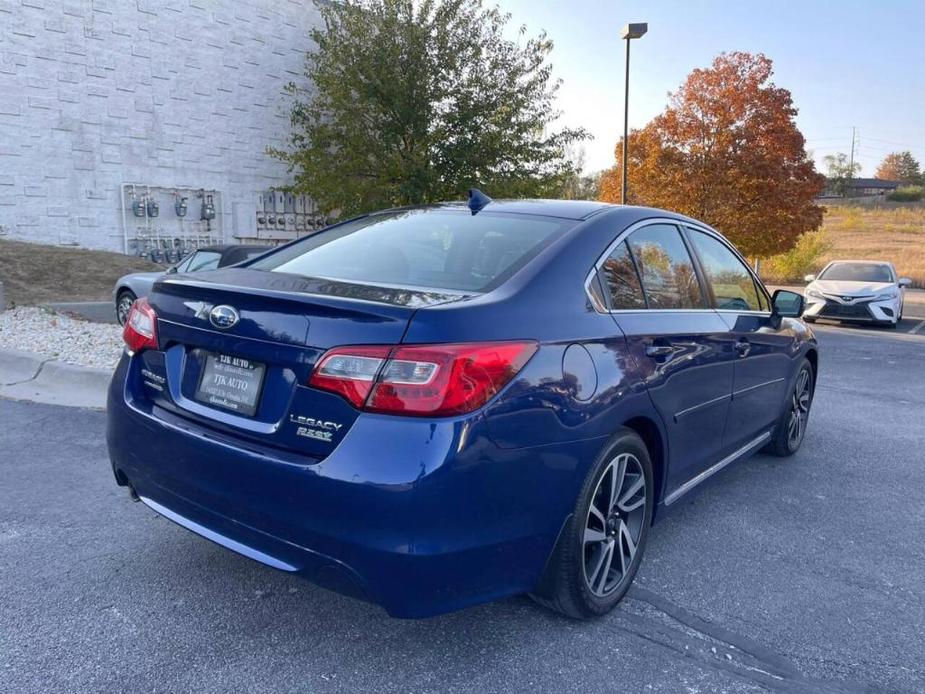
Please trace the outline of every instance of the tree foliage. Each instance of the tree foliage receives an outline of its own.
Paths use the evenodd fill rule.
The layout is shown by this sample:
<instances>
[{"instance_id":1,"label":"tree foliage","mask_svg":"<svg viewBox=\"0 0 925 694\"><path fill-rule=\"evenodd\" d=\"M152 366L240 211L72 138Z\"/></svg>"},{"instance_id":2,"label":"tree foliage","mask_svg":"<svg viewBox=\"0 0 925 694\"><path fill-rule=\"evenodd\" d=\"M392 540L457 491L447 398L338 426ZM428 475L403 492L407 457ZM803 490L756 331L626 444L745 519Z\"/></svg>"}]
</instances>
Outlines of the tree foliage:
<instances>
[{"instance_id":1,"label":"tree foliage","mask_svg":"<svg viewBox=\"0 0 925 694\"><path fill-rule=\"evenodd\" d=\"M825 182L805 150L805 140L793 121L796 114L789 91L771 83L772 61L765 56L738 52L718 55L710 68L693 70L677 92L670 94L668 108L641 129L632 131L629 140L629 202L666 208L696 217L720 229L747 255L767 256L793 248L801 234L821 226L823 209L814 202ZM602 199L614 202L620 201L622 142L616 146L617 166L605 174L602 184Z\"/></svg>"},{"instance_id":2,"label":"tree foliage","mask_svg":"<svg viewBox=\"0 0 925 694\"><path fill-rule=\"evenodd\" d=\"M900 152L892 152L884 157L876 172L876 177L884 180L897 181L910 185L920 185L925 183L920 164L908 150Z\"/></svg>"},{"instance_id":3,"label":"tree foliage","mask_svg":"<svg viewBox=\"0 0 925 694\"><path fill-rule=\"evenodd\" d=\"M575 171L566 151L571 144L587 137L582 129L552 129L558 114L553 105L559 83L552 79L548 58L553 45L545 34L527 39L521 26L519 43L502 37L510 16L495 8L485 9L480 0L345 0L333 3L315 0L324 25L311 33L317 48L307 56L305 76L310 87L293 86L292 133L289 150L270 152L290 164L295 173L295 190L311 194L323 209L353 213L384 207L461 198L474 184L493 197L553 195Z\"/></svg>"},{"instance_id":4,"label":"tree foliage","mask_svg":"<svg viewBox=\"0 0 925 694\"><path fill-rule=\"evenodd\" d=\"M827 178L830 188L838 195L844 197L849 191L849 187L851 180L857 176L861 169L860 163L851 161L847 155L843 153L835 153L824 156L827 172Z\"/></svg>"}]
</instances>

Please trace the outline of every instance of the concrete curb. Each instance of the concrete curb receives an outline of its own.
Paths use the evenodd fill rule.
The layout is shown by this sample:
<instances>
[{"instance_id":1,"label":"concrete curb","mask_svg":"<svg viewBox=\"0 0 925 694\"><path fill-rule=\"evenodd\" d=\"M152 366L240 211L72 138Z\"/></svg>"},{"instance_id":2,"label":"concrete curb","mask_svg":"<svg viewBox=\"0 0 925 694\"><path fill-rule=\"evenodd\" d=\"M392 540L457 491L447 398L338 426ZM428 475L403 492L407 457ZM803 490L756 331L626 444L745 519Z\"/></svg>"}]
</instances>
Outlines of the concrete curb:
<instances>
[{"instance_id":1,"label":"concrete curb","mask_svg":"<svg viewBox=\"0 0 925 694\"><path fill-rule=\"evenodd\" d=\"M42 357L36 354L12 350L0 350L0 387L9 386L34 379L38 374L46 360Z\"/></svg>"},{"instance_id":2,"label":"concrete curb","mask_svg":"<svg viewBox=\"0 0 925 694\"><path fill-rule=\"evenodd\" d=\"M44 308L47 308L53 311L74 316L87 321L99 323L117 324L113 302L55 302L40 305Z\"/></svg>"},{"instance_id":3,"label":"concrete curb","mask_svg":"<svg viewBox=\"0 0 925 694\"><path fill-rule=\"evenodd\" d=\"M78 366L47 359L35 354L9 350L0 350L0 397L66 406L100 409L105 409L107 389L112 377L112 370Z\"/></svg>"}]
</instances>

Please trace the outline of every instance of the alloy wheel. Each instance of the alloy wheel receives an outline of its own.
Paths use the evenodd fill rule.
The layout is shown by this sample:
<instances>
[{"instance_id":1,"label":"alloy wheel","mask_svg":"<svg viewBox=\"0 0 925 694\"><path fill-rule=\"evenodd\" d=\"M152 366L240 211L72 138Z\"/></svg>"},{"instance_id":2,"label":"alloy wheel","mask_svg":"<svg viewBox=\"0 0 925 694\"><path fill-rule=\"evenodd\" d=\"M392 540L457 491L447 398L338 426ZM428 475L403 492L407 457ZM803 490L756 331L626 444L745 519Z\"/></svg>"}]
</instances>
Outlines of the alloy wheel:
<instances>
[{"instance_id":1,"label":"alloy wheel","mask_svg":"<svg viewBox=\"0 0 925 694\"><path fill-rule=\"evenodd\" d=\"M637 551L643 529L646 507L646 488L644 471L641 462L631 453L622 453L611 461L599 479L589 507L583 538L583 568L586 585L595 596L605 597L613 593L627 575Z\"/></svg>"},{"instance_id":2,"label":"alloy wheel","mask_svg":"<svg viewBox=\"0 0 925 694\"><path fill-rule=\"evenodd\" d=\"M788 423L788 444L792 450L799 446L805 433L811 402L811 391L812 387L810 374L807 369L803 369L799 375L791 399Z\"/></svg>"},{"instance_id":3,"label":"alloy wheel","mask_svg":"<svg viewBox=\"0 0 925 694\"><path fill-rule=\"evenodd\" d=\"M117 306L117 318L120 325L124 325L134 300L129 294L123 294L119 299Z\"/></svg>"}]
</instances>

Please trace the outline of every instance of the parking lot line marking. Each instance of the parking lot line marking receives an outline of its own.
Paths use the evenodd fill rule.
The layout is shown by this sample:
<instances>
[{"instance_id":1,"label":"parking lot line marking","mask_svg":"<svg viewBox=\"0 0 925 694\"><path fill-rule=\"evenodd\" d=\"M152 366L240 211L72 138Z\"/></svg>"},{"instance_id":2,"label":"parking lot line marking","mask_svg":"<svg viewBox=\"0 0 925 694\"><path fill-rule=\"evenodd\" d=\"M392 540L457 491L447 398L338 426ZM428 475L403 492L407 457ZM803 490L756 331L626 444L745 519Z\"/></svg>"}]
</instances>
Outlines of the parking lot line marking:
<instances>
[{"instance_id":1,"label":"parking lot line marking","mask_svg":"<svg viewBox=\"0 0 925 694\"><path fill-rule=\"evenodd\" d=\"M915 334L921 329L925 326L925 320L923 320L910 330L907 332L910 334Z\"/></svg>"}]
</instances>

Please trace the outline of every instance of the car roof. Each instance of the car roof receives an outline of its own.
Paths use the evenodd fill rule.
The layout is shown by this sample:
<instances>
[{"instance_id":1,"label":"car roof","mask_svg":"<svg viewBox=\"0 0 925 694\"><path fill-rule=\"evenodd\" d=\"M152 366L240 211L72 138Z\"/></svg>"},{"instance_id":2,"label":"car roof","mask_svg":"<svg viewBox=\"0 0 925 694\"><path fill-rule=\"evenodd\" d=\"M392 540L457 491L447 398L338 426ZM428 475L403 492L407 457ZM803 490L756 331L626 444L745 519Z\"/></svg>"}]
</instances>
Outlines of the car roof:
<instances>
[{"instance_id":1,"label":"car roof","mask_svg":"<svg viewBox=\"0 0 925 694\"><path fill-rule=\"evenodd\" d=\"M255 250L263 251L268 250L273 247L266 245L243 244L215 244L217 245L203 246L198 248L195 250L221 253L240 249Z\"/></svg>"},{"instance_id":2,"label":"car roof","mask_svg":"<svg viewBox=\"0 0 925 694\"><path fill-rule=\"evenodd\" d=\"M553 217L578 221L584 220L597 213L612 208L620 208L621 206L598 201L580 200L534 199L504 200L493 200L482 209L491 212L531 215ZM379 214L411 209L428 209L432 210L447 209L469 210L467 203L462 201L455 201L431 204L401 207L380 211L372 214Z\"/></svg>"},{"instance_id":3,"label":"car roof","mask_svg":"<svg viewBox=\"0 0 925 694\"><path fill-rule=\"evenodd\" d=\"M868 264L889 266L892 267L892 262L881 260L862 260L852 259L846 260L837 259L830 261L829 265L838 264Z\"/></svg>"}]
</instances>

